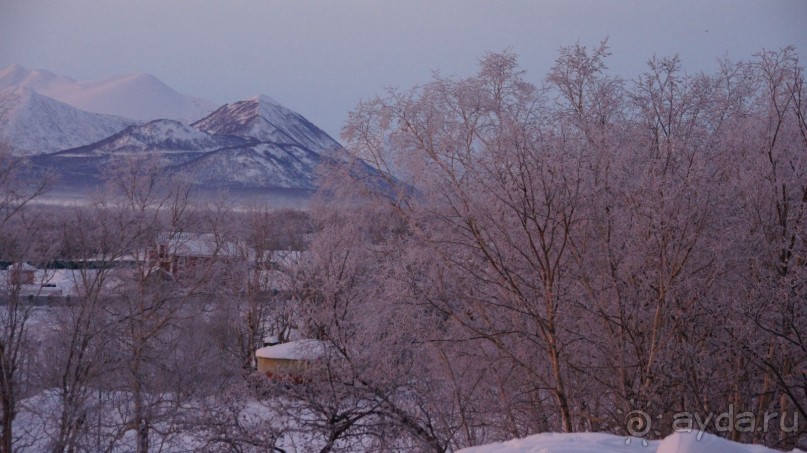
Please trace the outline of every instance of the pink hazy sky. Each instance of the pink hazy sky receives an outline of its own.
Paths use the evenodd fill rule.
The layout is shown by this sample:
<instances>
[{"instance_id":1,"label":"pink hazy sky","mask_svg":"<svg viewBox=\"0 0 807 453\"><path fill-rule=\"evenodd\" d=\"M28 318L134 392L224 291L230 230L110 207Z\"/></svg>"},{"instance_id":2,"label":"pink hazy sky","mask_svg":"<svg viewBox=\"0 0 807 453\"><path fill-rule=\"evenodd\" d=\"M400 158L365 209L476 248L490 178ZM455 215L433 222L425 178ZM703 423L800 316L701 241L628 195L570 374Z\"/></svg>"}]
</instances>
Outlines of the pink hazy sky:
<instances>
[{"instance_id":1,"label":"pink hazy sky","mask_svg":"<svg viewBox=\"0 0 807 453\"><path fill-rule=\"evenodd\" d=\"M16 62L29 68L42 68L78 79L96 79L129 72L148 72L179 91L224 104L262 92L304 115L336 137L349 111L360 100L380 93L386 86L407 87L429 80L432 71L462 76L473 73L480 55L509 48L519 55L528 79L538 84L554 61L559 47L577 42L591 46L608 36L613 55L608 62L612 72L630 79L641 73L649 56L679 53L687 71L714 70L716 57L747 58L758 51L793 44L802 54L807 51L807 0L681 0L661 1L639 0L508 0L503 2L475 0L319 0L0 0L0 68Z\"/></svg>"}]
</instances>

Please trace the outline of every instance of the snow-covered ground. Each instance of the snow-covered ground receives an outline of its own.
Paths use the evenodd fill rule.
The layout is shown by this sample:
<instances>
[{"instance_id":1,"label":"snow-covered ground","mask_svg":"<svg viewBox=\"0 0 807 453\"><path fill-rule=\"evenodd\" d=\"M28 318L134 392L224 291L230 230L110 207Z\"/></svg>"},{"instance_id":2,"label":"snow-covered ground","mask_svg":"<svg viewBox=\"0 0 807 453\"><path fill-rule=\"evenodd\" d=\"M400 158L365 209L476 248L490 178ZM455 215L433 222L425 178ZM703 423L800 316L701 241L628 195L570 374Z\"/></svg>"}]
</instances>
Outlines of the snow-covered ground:
<instances>
[{"instance_id":1,"label":"snow-covered ground","mask_svg":"<svg viewBox=\"0 0 807 453\"><path fill-rule=\"evenodd\" d=\"M647 441L637 438L628 438L604 433L574 433L570 434L546 433L529 436L525 438L463 449L456 453L620 453L624 452L665 453L777 453L777 451L761 446L736 443L710 434L697 431L677 432L661 440ZM801 452L797 448L794 452Z\"/></svg>"},{"instance_id":2,"label":"snow-covered ground","mask_svg":"<svg viewBox=\"0 0 807 453\"><path fill-rule=\"evenodd\" d=\"M275 412L269 405L253 400L227 403L214 398L209 401L188 402L184 404L185 417L174 420L163 418L155 424L149 438L153 451L174 452L221 451L241 451L247 453L260 453L271 451L270 447L274 445L289 453L300 453L314 451L326 441L319 435L302 429L292 421ZM131 395L125 392L93 392L89 397L92 404L100 404L103 409L100 418L98 412L86 420L88 430L91 434L87 440L98 444L84 446L91 451L107 451L111 453L128 453L136 450L136 433L134 429L125 427L125 422L131 415ZM46 390L19 403L20 410L14 424L18 444L23 446L19 451L32 452L48 451L49 440L57 433L56 423L60 414L59 397L57 390ZM232 421L237 418L238 429L232 427L226 432L219 432L220 425ZM239 449L229 449L228 438L235 441L250 440L239 445ZM336 447L346 451L342 441L337 441ZM166 402L171 400L170 395L162 395ZM357 451L373 451L367 449L351 449Z\"/></svg>"},{"instance_id":3,"label":"snow-covered ground","mask_svg":"<svg viewBox=\"0 0 807 453\"><path fill-rule=\"evenodd\" d=\"M83 276L91 280L97 271L92 269L83 271L66 269L37 269L34 273L34 284L21 284L20 291L20 296L77 296L82 285L82 280ZM9 274L10 270L0 270L0 290L5 289L10 281Z\"/></svg>"}]
</instances>

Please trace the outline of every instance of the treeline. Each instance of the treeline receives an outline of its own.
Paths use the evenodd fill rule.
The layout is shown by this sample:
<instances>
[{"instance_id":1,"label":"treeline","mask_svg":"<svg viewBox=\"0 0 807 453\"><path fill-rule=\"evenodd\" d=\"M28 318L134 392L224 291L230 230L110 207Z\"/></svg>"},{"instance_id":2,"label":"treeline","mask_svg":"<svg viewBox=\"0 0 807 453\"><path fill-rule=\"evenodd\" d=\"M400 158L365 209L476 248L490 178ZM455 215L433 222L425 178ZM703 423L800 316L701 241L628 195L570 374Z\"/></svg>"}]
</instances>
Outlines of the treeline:
<instances>
[{"instance_id":1,"label":"treeline","mask_svg":"<svg viewBox=\"0 0 807 453\"><path fill-rule=\"evenodd\" d=\"M485 55L475 76L460 79L437 77L425 85L364 101L353 111L342 135L350 154L372 163L393 190L376 190L348 169L334 167L326 179L322 202L312 210L317 229L306 277L312 290L302 301L311 308L308 320L339 352L331 379L341 385L307 401L333 435L364 435L381 431L376 413L419 448L441 451L548 431L599 431L655 437L668 435L685 420L731 413L730 427L708 424L707 429L735 440L791 448L807 431L807 101L803 69L793 48L761 52L748 61L721 60L715 74L687 74L677 56L651 59L646 72L631 82L607 73L608 48L604 42L592 50L578 45L562 49L553 68L539 86L527 82L514 54ZM347 404L338 391L354 396ZM354 401L373 401L357 408Z\"/></svg>"},{"instance_id":2,"label":"treeline","mask_svg":"<svg viewBox=\"0 0 807 453\"><path fill-rule=\"evenodd\" d=\"M712 423L707 429L735 440L791 449L807 431L807 107L803 69L793 48L762 52L745 62L722 60L715 74L686 74L677 56L650 60L647 72L631 82L607 73L608 49L604 42L592 50L578 45L561 49L555 65L540 85L529 84L512 53L486 54L476 75L464 79L436 77L426 85L365 101L352 112L343 133L346 153L321 170L321 189L307 212L234 211L226 201L193 205L186 186L163 180L155 162L124 160L109 181L109 190L90 206L55 216L26 202L45 187L21 189L12 172L18 161L0 154L6 173L0 173L1 259L13 263L126 258L130 265L97 269L80 266L80 303L56 310L36 310L6 287L11 301L0 319L0 393L3 452L32 445L54 451L173 450L181 447L207 451L445 451L548 431L595 431L660 437L672 432L682 413L701 418L731 412L730 430ZM319 339L326 345L322 356L289 376L258 376L254 353L266 337ZM214 239L213 256L174 279L144 253L165 233L203 233ZM270 262L274 250L306 250L281 266ZM371 164L376 171L358 170L355 157Z\"/></svg>"}]
</instances>

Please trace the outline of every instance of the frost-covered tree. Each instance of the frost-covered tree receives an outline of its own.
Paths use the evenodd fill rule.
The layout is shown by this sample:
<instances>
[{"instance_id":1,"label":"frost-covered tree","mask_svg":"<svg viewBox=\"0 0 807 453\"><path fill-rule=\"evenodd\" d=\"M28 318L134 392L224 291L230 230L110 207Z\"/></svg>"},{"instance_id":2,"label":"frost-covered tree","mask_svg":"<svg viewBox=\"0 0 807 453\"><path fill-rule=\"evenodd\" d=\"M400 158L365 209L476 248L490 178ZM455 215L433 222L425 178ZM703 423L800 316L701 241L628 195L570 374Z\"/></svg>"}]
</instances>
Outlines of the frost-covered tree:
<instances>
[{"instance_id":1,"label":"frost-covered tree","mask_svg":"<svg viewBox=\"0 0 807 453\"><path fill-rule=\"evenodd\" d=\"M8 269L0 283L0 361L0 452L11 452L24 446L20 443L20 433L14 431L14 421L19 411L19 402L37 389L32 372L36 338L32 331L33 300L45 282L40 279L30 282L24 281L23 275L33 263L46 262L52 253L52 244L43 232L41 217L28 209L32 201L47 191L52 179L48 174L35 175L31 178L26 177L26 161L14 156L10 145L0 142L0 232L0 261L7 263ZM23 295L23 284L28 287Z\"/></svg>"},{"instance_id":2,"label":"frost-covered tree","mask_svg":"<svg viewBox=\"0 0 807 453\"><path fill-rule=\"evenodd\" d=\"M372 231L366 244L319 236L346 257L372 249L373 277L359 279L364 291L385 294L376 311L398 310L419 320L402 326L411 349L428 354L431 367L411 368L424 383L438 377L450 385L421 387L420 391L444 402L439 436L455 446L549 430L625 430L623 414L639 408L662 418L670 430L672 413L685 410L707 412L742 407L762 417L765 411L804 414L803 352L804 284L805 136L804 73L792 48L762 53L749 62L722 61L717 74L687 74L678 56L651 58L646 72L632 82L609 76L606 64L609 50L605 41L592 49L579 45L564 48L541 88L527 82L512 53L484 56L478 74L464 79L436 77L426 85L362 102L351 114L343 134L349 154L324 183L325 207ZM798 434L735 434L733 438L792 445ZM355 170L358 157L376 168L371 178ZM472 402L498 398L500 410L489 412ZM341 323L358 322L345 311ZM312 288L334 287L321 281Z\"/></svg>"}]
</instances>

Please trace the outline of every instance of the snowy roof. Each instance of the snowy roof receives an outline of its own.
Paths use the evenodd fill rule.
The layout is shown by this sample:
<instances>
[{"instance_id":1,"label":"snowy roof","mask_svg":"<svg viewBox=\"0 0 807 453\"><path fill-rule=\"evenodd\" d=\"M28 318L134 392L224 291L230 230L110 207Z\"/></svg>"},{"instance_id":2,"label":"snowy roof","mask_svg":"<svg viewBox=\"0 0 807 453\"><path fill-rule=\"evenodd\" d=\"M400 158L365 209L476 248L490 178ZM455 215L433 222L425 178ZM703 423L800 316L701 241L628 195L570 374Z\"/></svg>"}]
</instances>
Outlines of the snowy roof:
<instances>
[{"instance_id":1,"label":"snowy roof","mask_svg":"<svg viewBox=\"0 0 807 453\"><path fill-rule=\"evenodd\" d=\"M8 266L6 270L13 271L35 271L37 268L27 263L23 262L19 263L14 263Z\"/></svg>"},{"instance_id":2,"label":"snowy roof","mask_svg":"<svg viewBox=\"0 0 807 453\"><path fill-rule=\"evenodd\" d=\"M236 247L234 243L217 240L215 234L203 233L184 233L164 233L160 234L157 240L159 245L166 245L169 249L169 253L181 256L187 256L208 257L216 255L223 256L232 256L236 255Z\"/></svg>"},{"instance_id":3,"label":"snowy roof","mask_svg":"<svg viewBox=\"0 0 807 453\"><path fill-rule=\"evenodd\" d=\"M258 349L255 354L257 358L292 360L314 360L323 356L325 352L326 344L318 340L310 339L303 339L266 347Z\"/></svg>"}]
</instances>

